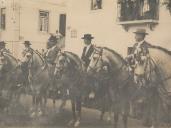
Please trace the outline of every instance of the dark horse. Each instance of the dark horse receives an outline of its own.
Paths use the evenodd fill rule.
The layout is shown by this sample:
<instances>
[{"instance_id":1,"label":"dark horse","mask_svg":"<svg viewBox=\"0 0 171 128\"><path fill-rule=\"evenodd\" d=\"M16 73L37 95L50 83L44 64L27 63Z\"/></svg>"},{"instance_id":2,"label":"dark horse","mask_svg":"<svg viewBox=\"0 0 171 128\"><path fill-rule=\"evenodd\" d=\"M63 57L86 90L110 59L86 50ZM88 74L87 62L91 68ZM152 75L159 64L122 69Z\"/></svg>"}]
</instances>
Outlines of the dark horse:
<instances>
[{"instance_id":1,"label":"dark horse","mask_svg":"<svg viewBox=\"0 0 171 128\"><path fill-rule=\"evenodd\" d=\"M23 82L22 76L22 72L18 65L18 62L16 58L15 58L10 54L1 52L0 55L0 87L1 93L2 95L2 91L5 90L7 91L7 97L5 98L9 98L11 100L15 100L15 102L16 104L19 100L21 92L23 88L22 84Z\"/></svg>"},{"instance_id":2,"label":"dark horse","mask_svg":"<svg viewBox=\"0 0 171 128\"><path fill-rule=\"evenodd\" d=\"M146 99L147 105L146 107L148 111L146 112L149 119L153 127L158 127L159 123L159 115L161 115L163 113L159 110L164 110L165 118L166 118L169 123L171 114L170 116L171 100L171 94L170 96L171 88L171 71L167 69L169 69L171 65L171 52L161 47L157 46L152 46L149 48L149 52L150 56L147 60L146 66L137 65L135 68L135 70L143 67L144 72L141 72L144 74L140 74L141 76L143 75L145 79L146 82L144 86L142 86L140 90Z\"/></svg>"},{"instance_id":3,"label":"dark horse","mask_svg":"<svg viewBox=\"0 0 171 128\"><path fill-rule=\"evenodd\" d=\"M33 50L33 52L32 54L28 52L26 54L21 61L21 65L22 69L24 69L25 72L23 72L26 77L26 79L28 82L29 87L31 91L31 95L33 96L33 111L31 115L32 116L38 116L42 115L42 110L45 106L47 98L47 91L50 81L48 80L50 80L47 68L43 68L46 67L43 65L46 65L44 60L42 56L37 52ZM44 100L44 104L42 104L43 102L43 98Z\"/></svg>"},{"instance_id":4,"label":"dark horse","mask_svg":"<svg viewBox=\"0 0 171 128\"><path fill-rule=\"evenodd\" d=\"M73 115L73 120L70 121L69 125L74 125L74 127L78 127L80 123L81 115L81 110L82 92L83 78L82 64L80 58L76 55L70 52L59 52L55 62L56 63L55 70L54 74L58 80L58 84L60 84L64 87L69 89L69 97L71 100L72 109Z\"/></svg>"},{"instance_id":5,"label":"dark horse","mask_svg":"<svg viewBox=\"0 0 171 128\"><path fill-rule=\"evenodd\" d=\"M131 76L130 75L128 70L127 69L126 62L119 54L112 50L105 47L97 47L93 53L91 59L90 63L87 70L88 74L97 78L97 79L101 79L102 76L108 77L106 87L106 92L109 96L111 100L112 106L114 113L114 128L117 128L118 124L119 114L120 112L122 114L123 124L124 124L124 128L127 128L127 123L130 107L131 94L130 91L133 85L133 81ZM104 74L105 71L105 76Z\"/></svg>"}]
</instances>

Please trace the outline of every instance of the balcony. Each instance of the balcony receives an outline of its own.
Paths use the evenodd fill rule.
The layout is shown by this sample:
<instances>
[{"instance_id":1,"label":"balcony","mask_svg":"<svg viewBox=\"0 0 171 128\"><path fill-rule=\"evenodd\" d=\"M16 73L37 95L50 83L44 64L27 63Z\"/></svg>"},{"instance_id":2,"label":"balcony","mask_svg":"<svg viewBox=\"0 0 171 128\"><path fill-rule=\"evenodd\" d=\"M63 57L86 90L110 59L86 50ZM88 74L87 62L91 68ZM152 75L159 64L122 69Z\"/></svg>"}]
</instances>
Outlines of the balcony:
<instances>
[{"instance_id":1,"label":"balcony","mask_svg":"<svg viewBox=\"0 0 171 128\"><path fill-rule=\"evenodd\" d=\"M157 0L143 0L139 1L133 0L118 0L118 17L117 22L118 24L123 26L127 31L131 26L146 25L152 30L154 27L154 26L158 24L159 15L159 1Z\"/></svg>"}]
</instances>

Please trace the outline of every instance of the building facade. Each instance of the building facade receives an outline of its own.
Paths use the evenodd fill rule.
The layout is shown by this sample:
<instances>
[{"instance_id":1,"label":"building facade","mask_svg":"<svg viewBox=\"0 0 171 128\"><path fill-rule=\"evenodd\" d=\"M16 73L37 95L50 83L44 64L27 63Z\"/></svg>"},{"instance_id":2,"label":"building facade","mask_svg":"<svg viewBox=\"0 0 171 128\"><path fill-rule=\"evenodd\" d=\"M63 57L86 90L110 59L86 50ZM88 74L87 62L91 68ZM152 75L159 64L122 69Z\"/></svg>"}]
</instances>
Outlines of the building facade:
<instances>
[{"instance_id":1,"label":"building facade","mask_svg":"<svg viewBox=\"0 0 171 128\"><path fill-rule=\"evenodd\" d=\"M31 41L33 47L36 49L40 50L41 48L45 48L47 39L49 38L50 34L51 33L55 33L57 29L58 30L65 36L65 24L66 16L65 5L65 1L63 0L56 0L58 1L50 0L0 0L0 31L0 40L3 40L7 42L7 47L11 50L13 54L18 55L23 47L22 43L25 39Z\"/></svg>"},{"instance_id":2,"label":"building facade","mask_svg":"<svg viewBox=\"0 0 171 128\"><path fill-rule=\"evenodd\" d=\"M138 28L145 28L149 34L146 38L147 41L155 45L161 46L171 50L171 40L170 36L171 30L171 16L169 12L163 4L163 0L83 0L68 0L67 7L67 25L66 46L66 50L74 52L81 55L82 50L83 46L83 42L81 38L85 33L91 33L94 37L93 43L98 46L105 46L113 49L119 53L123 56L126 56L127 52L127 47L134 45L134 36L133 32Z\"/></svg>"}]
</instances>

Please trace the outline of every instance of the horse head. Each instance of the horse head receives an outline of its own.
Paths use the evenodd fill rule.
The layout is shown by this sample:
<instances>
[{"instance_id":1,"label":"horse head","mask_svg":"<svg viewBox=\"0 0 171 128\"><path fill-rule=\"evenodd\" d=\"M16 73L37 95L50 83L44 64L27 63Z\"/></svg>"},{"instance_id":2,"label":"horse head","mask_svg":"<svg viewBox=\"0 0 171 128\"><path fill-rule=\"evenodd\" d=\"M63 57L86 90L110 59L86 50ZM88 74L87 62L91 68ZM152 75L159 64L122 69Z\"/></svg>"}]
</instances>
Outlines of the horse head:
<instances>
[{"instance_id":1,"label":"horse head","mask_svg":"<svg viewBox=\"0 0 171 128\"><path fill-rule=\"evenodd\" d=\"M94 73L101 73L102 71L107 72L109 67L107 66L109 66L108 63L108 59L107 59L105 55L104 57L103 50L105 50L101 47L96 47L91 57L91 59L89 65L87 69L88 74L91 75Z\"/></svg>"},{"instance_id":2,"label":"horse head","mask_svg":"<svg viewBox=\"0 0 171 128\"><path fill-rule=\"evenodd\" d=\"M65 53L61 52L59 52L55 61L55 65L56 63L55 68L54 75L56 76L61 74L63 71L63 73L67 71L70 67L70 60Z\"/></svg>"},{"instance_id":3,"label":"horse head","mask_svg":"<svg viewBox=\"0 0 171 128\"><path fill-rule=\"evenodd\" d=\"M25 54L21 60L21 67L24 69L28 69L28 66L32 64L33 60L33 53L28 52L26 53Z\"/></svg>"},{"instance_id":4,"label":"horse head","mask_svg":"<svg viewBox=\"0 0 171 128\"><path fill-rule=\"evenodd\" d=\"M41 68L45 63L42 56L37 52L33 50L32 52L27 52L23 58L21 60L21 64L20 64L22 69L25 71L31 70L35 73L40 70L41 70Z\"/></svg>"},{"instance_id":5,"label":"horse head","mask_svg":"<svg viewBox=\"0 0 171 128\"><path fill-rule=\"evenodd\" d=\"M58 54L58 53L60 50L57 45L54 46L48 49L47 50L45 57L46 61L49 63L53 64Z\"/></svg>"}]
</instances>

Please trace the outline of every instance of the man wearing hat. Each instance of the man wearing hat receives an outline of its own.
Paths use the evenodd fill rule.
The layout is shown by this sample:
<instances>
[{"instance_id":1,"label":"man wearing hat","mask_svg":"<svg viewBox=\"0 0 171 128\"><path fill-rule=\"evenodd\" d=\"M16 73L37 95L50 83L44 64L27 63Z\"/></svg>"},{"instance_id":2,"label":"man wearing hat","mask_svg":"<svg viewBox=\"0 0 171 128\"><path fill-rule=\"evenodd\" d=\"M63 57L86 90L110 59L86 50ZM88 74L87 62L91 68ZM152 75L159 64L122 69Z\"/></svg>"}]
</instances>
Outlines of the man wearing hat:
<instances>
[{"instance_id":1,"label":"man wearing hat","mask_svg":"<svg viewBox=\"0 0 171 128\"><path fill-rule=\"evenodd\" d=\"M2 52L9 53L11 52L7 49L6 49L5 45L6 47L6 43L4 41L0 41L0 51Z\"/></svg>"},{"instance_id":2,"label":"man wearing hat","mask_svg":"<svg viewBox=\"0 0 171 128\"><path fill-rule=\"evenodd\" d=\"M145 40L146 35L148 35L148 34L145 29L138 29L134 32L135 34L135 44L131 47L128 48L128 54L127 59L126 57L128 63L130 67L129 66L130 71L134 74L134 82L141 87L142 86L146 86L147 79L146 78L144 75L144 67L146 66L149 56L149 48L153 46ZM146 122L146 116L148 116L145 109L145 111L139 109L138 111L142 111L144 115L143 114L144 122ZM136 114L137 109L136 109L134 110L133 111L136 116L137 112Z\"/></svg>"},{"instance_id":3,"label":"man wearing hat","mask_svg":"<svg viewBox=\"0 0 171 128\"><path fill-rule=\"evenodd\" d=\"M58 42L57 43L58 40L56 36L52 34L51 34L47 42L47 49L49 49L56 45Z\"/></svg>"},{"instance_id":4,"label":"man wearing hat","mask_svg":"<svg viewBox=\"0 0 171 128\"><path fill-rule=\"evenodd\" d=\"M91 42L93 38L94 39L95 38L91 36L93 35L89 34L84 34L84 37L81 38L84 39L85 48L84 46L81 58L83 62L86 69L87 69L88 66L90 62L90 58L94 50L94 47Z\"/></svg>"},{"instance_id":5,"label":"man wearing hat","mask_svg":"<svg viewBox=\"0 0 171 128\"><path fill-rule=\"evenodd\" d=\"M22 53L23 57L27 54L25 53L29 53L28 52L32 54L33 54L33 49L30 47L31 45L30 41L24 41L24 43L23 43L25 47L25 48Z\"/></svg>"},{"instance_id":6,"label":"man wearing hat","mask_svg":"<svg viewBox=\"0 0 171 128\"><path fill-rule=\"evenodd\" d=\"M148 34L148 32L147 34L145 29L138 29L134 32L135 34L135 39L136 43L134 44L132 52L136 55L141 54L145 56L149 53L148 48L151 47L151 46L152 45L145 41L146 34L147 36Z\"/></svg>"}]
</instances>

